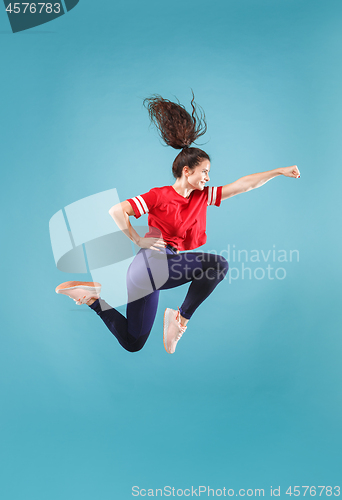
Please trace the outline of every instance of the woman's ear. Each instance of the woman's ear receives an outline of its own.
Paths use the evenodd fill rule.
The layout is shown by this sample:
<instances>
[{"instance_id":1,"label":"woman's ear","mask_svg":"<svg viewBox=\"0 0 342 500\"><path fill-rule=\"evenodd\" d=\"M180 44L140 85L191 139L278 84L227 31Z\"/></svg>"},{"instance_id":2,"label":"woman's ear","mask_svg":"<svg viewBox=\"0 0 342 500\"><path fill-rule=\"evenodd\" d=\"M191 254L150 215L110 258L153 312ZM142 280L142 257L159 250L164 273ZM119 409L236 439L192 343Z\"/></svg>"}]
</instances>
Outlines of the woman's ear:
<instances>
[{"instance_id":1,"label":"woman's ear","mask_svg":"<svg viewBox=\"0 0 342 500\"><path fill-rule=\"evenodd\" d=\"M183 168L183 172L186 177L188 177L190 174L191 173L189 168L188 166L184 166Z\"/></svg>"}]
</instances>

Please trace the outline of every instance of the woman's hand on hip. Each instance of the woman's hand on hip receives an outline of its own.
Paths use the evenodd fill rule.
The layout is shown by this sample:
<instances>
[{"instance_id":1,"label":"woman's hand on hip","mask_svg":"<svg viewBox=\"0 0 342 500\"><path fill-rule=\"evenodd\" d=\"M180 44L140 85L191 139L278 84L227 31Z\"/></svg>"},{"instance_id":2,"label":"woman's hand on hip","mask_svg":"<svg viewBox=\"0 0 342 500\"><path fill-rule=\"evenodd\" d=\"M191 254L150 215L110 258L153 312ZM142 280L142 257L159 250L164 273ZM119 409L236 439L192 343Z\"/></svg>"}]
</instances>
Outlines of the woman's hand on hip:
<instances>
[{"instance_id":1,"label":"woman's hand on hip","mask_svg":"<svg viewBox=\"0 0 342 500\"><path fill-rule=\"evenodd\" d=\"M143 237L139 239L138 245L142 248L149 248L154 250L161 251L161 249L166 247L167 243L161 238L147 238Z\"/></svg>"}]
</instances>

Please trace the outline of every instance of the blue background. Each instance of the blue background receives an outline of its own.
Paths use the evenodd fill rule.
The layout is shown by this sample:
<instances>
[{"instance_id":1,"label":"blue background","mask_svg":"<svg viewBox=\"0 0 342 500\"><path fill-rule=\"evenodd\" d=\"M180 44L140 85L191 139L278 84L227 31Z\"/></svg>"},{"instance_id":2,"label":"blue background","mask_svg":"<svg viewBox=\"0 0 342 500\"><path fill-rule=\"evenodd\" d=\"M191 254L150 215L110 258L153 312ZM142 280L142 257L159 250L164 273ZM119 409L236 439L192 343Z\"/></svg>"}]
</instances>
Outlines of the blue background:
<instances>
[{"instance_id":1,"label":"blue background","mask_svg":"<svg viewBox=\"0 0 342 500\"><path fill-rule=\"evenodd\" d=\"M12 34L4 7L0 14L1 74L2 253L1 348L1 498L8 499L130 499L132 485L147 488L206 486L213 488L264 488L268 498L270 486L280 487L283 499L288 485L341 485L341 420L342 416L340 216L341 154L341 3L337 1L295 0L141 1L83 0L68 15L26 32ZM187 288L162 292L156 321L148 343L139 354L125 352L92 311L54 293L56 284L74 278L55 269L47 225L53 214L71 202L116 187L121 200L146 192L152 187L172 184L171 165L176 151L162 146L155 130L151 128L141 100L155 92L171 100L175 94L189 108L190 87L207 114L208 130L203 148L212 156L211 185L223 185L249 173L297 164L301 172L300 180L278 177L259 189L208 209L208 242L203 249L220 251L235 244L236 249L298 249L300 261L280 264L287 272L284 280L225 280L194 316L174 356L165 353L162 342L162 316L165 307L178 307Z\"/></svg>"}]
</instances>

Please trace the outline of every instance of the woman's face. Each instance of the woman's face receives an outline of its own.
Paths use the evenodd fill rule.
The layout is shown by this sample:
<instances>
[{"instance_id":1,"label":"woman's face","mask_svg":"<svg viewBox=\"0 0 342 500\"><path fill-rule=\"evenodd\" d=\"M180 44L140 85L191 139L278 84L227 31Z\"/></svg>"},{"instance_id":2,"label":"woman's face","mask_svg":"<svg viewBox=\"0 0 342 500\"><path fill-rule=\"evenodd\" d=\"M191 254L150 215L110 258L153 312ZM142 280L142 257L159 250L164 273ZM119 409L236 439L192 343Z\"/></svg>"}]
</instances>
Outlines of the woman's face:
<instances>
[{"instance_id":1,"label":"woman's face","mask_svg":"<svg viewBox=\"0 0 342 500\"><path fill-rule=\"evenodd\" d=\"M200 164L196 166L193 170L188 171L187 179L192 188L200 190L204 189L206 183L210 180L209 176L210 166L210 160L202 160Z\"/></svg>"}]
</instances>

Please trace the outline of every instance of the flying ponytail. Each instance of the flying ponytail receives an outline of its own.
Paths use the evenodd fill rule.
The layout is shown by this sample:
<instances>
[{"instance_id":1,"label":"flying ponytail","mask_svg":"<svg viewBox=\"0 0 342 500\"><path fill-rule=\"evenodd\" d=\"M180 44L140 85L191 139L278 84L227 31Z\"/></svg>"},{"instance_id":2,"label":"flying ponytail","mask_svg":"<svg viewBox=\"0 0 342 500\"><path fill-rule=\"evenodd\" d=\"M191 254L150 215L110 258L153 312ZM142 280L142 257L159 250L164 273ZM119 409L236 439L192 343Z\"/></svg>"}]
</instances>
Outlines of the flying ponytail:
<instances>
[{"instance_id":1,"label":"flying ponytail","mask_svg":"<svg viewBox=\"0 0 342 500\"><path fill-rule=\"evenodd\" d=\"M192 98L191 102L192 110L191 116L182 105L165 99L158 95L153 96L144 100L144 105L148 110L151 122L156 126L165 144L177 149L182 149L174 161L172 169L173 174L176 178L181 177L182 173L183 167L188 166L191 170L204 159L210 160L209 155L200 149L189 146L207 131L207 126L204 111L199 107L199 112L194 101L194 95L192 91Z\"/></svg>"}]
</instances>

